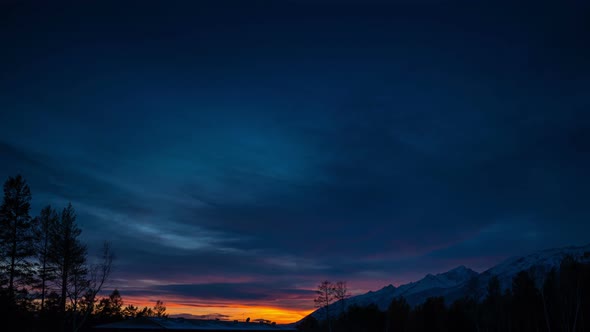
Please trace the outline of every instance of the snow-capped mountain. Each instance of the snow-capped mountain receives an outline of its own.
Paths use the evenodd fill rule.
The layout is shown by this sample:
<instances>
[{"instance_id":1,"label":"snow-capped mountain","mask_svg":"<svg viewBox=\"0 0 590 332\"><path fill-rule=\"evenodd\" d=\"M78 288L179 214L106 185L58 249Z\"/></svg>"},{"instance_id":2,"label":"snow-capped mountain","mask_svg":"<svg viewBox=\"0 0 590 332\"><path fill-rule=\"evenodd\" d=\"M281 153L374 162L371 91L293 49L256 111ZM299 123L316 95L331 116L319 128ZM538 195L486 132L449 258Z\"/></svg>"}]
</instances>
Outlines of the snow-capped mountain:
<instances>
[{"instance_id":1,"label":"snow-capped mountain","mask_svg":"<svg viewBox=\"0 0 590 332\"><path fill-rule=\"evenodd\" d=\"M573 246L543 250L525 256L509 258L497 265L481 273L477 279L477 283L472 284L471 291L476 287L479 298L485 298L486 288L490 279L494 276L498 277L502 290L510 289L513 278L521 271L530 271L538 287L543 284L543 279L548 271L554 268L559 268L560 264L566 256L570 256L578 261L588 263L590 262L590 244L583 246Z\"/></svg>"},{"instance_id":2,"label":"snow-capped mountain","mask_svg":"<svg viewBox=\"0 0 590 332\"><path fill-rule=\"evenodd\" d=\"M391 284L377 291L371 291L367 293L347 299L344 304L347 307L354 304L360 306L366 306L370 304L376 304L380 308L386 308L394 297L397 289ZM335 303L331 306L336 307L330 310L335 313L339 313L342 309L342 303Z\"/></svg>"},{"instance_id":3,"label":"snow-capped mountain","mask_svg":"<svg viewBox=\"0 0 590 332\"><path fill-rule=\"evenodd\" d=\"M510 288L512 280L522 270L531 271L538 284L542 283L542 279L546 272L553 268L558 268L563 259L567 256L571 256L578 261L590 263L590 244L583 246L573 246L543 250L524 256L510 258L491 268L481 273L472 270L464 266L460 266L447 272L434 275L430 274L417 281L395 287L391 284L379 290L351 297L345 301L344 305L339 302L331 304L329 308L331 315L337 315L343 310L353 305L364 306L375 304L382 310L386 310L393 299L399 297L404 297L411 306L419 305L429 297L436 296L442 296L449 303L469 293L478 296L481 300L485 295L489 280L494 276L498 276L502 289ZM310 314L320 320L324 318L325 312L323 307Z\"/></svg>"},{"instance_id":4,"label":"snow-capped mountain","mask_svg":"<svg viewBox=\"0 0 590 332\"><path fill-rule=\"evenodd\" d=\"M399 287L393 297L404 297L410 305L415 305L420 303L427 298L431 296L443 296L454 290L458 289L464 285L465 283L478 275L478 273L464 266L460 266L447 272L435 275L429 274L419 281L403 285Z\"/></svg>"},{"instance_id":5,"label":"snow-capped mountain","mask_svg":"<svg viewBox=\"0 0 590 332\"><path fill-rule=\"evenodd\" d=\"M389 285L377 291L373 291L347 299L344 306L339 301L330 305L329 309L332 315L337 315L351 305L366 306L370 304L374 304L378 306L380 310L386 310L393 299L402 296L407 300L410 305L415 305L420 303L430 296L443 296L450 292L459 288L472 278L478 275L478 273L464 266L460 266L447 272L434 275L430 274L426 275L423 279L396 287ZM313 312L311 315L318 319L322 319L326 313L322 308Z\"/></svg>"}]
</instances>

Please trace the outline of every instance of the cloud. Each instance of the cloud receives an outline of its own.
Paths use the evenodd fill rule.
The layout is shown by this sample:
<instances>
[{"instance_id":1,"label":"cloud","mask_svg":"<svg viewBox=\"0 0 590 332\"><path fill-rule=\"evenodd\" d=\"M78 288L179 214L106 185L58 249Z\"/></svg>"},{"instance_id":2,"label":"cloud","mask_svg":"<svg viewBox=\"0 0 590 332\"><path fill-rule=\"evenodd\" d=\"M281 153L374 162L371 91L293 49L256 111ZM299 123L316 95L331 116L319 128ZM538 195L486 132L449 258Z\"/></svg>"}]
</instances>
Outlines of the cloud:
<instances>
[{"instance_id":1,"label":"cloud","mask_svg":"<svg viewBox=\"0 0 590 332\"><path fill-rule=\"evenodd\" d=\"M276 285L264 283L209 283L205 284L181 284L163 285L156 288L157 290L205 300L233 300L239 303L251 301L270 301L278 299L285 299L301 297L307 299L315 293L311 290L291 289L276 288Z\"/></svg>"},{"instance_id":2,"label":"cloud","mask_svg":"<svg viewBox=\"0 0 590 332\"><path fill-rule=\"evenodd\" d=\"M197 315L186 313L180 313L178 314L170 315L170 317L178 318L193 319L215 320L227 320L231 317L228 315L218 313L214 313L201 315Z\"/></svg>"}]
</instances>

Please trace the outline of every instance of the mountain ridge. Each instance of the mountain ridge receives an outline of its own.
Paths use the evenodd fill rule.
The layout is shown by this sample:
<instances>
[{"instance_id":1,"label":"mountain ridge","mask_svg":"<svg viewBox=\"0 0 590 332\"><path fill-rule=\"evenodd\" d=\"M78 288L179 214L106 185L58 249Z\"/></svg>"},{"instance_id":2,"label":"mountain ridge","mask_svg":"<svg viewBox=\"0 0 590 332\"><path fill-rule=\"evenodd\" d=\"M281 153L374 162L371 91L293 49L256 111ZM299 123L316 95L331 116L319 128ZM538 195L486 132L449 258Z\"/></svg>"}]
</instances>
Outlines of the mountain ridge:
<instances>
[{"instance_id":1,"label":"mountain ridge","mask_svg":"<svg viewBox=\"0 0 590 332\"><path fill-rule=\"evenodd\" d=\"M462 264L448 271L435 274L428 273L421 279L395 287L392 283L376 291L372 291L347 298L343 306L340 301L330 304L329 309L333 315L338 315L342 311L353 305L364 306L375 304L382 311L386 310L393 299L403 297L412 307L421 304L429 297L436 296L442 296L449 303L469 293L480 300L485 297L486 288L490 279L497 275L502 291L511 287L512 278L521 271L525 270L535 272L536 282L540 284L543 273L548 271L552 268L559 268L559 264L565 257L570 256L581 262L590 262L590 243L579 246L573 245L562 247L543 249L520 256L512 256L489 268L479 273ZM320 308L308 315L320 320L324 318L324 308Z\"/></svg>"}]
</instances>

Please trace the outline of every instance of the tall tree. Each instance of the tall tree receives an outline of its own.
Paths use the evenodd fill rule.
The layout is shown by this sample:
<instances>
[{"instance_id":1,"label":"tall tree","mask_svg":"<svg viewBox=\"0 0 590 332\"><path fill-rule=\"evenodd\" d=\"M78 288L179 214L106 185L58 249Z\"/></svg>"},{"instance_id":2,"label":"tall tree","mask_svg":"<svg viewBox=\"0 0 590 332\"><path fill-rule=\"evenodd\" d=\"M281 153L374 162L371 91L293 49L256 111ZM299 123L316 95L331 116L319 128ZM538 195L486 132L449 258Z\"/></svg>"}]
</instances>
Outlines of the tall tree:
<instances>
[{"instance_id":1,"label":"tall tree","mask_svg":"<svg viewBox=\"0 0 590 332\"><path fill-rule=\"evenodd\" d=\"M41 299L40 308L42 312L45 307L45 301L48 291L49 283L55 280L55 269L52 268L49 255L50 251L50 246L51 234L57 225L59 220L59 216L55 210L49 205L42 209L38 220L36 232L36 244L37 257L39 265L38 272L38 283L36 286L39 290Z\"/></svg>"},{"instance_id":2,"label":"tall tree","mask_svg":"<svg viewBox=\"0 0 590 332\"><path fill-rule=\"evenodd\" d=\"M56 269L58 286L60 290L60 310L63 316L63 330L65 330L67 299L70 298L74 311L76 310L77 300L81 290L80 284L85 278L87 271L85 267L87 256L87 247L80 242L79 238L81 231L76 222L76 214L71 202L63 209L58 223L51 233L50 250L50 262Z\"/></svg>"},{"instance_id":3,"label":"tall tree","mask_svg":"<svg viewBox=\"0 0 590 332\"><path fill-rule=\"evenodd\" d=\"M30 215L30 210L31 192L29 187L24 178L20 175L8 178L4 185L4 195L2 204L0 207L0 273L3 276L0 280L7 284L8 298L11 303L15 303L15 294L19 286L23 289L30 283L33 272L34 265L32 259L35 254L34 222Z\"/></svg>"},{"instance_id":4,"label":"tall tree","mask_svg":"<svg viewBox=\"0 0 590 332\"><path fill-rule=\"evenodd\" d=\"M323 280L318 286L316 292L317 296L314 300L315 306L319 308L323 308L325 315L326 323L328 324L329 330L331 332L331 324L329 308L330 304L334 301L334 285L329 280Z\"/></svg>"}]
</instances>

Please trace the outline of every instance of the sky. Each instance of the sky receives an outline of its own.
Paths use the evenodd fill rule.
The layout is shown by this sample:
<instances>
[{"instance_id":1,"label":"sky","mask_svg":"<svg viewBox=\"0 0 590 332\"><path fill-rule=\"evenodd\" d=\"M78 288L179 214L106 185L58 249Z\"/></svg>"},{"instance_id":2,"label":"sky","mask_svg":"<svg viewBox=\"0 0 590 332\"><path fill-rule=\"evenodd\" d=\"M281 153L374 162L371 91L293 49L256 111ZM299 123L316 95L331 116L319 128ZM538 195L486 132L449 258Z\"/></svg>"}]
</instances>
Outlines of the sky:
<instances>
[{"instance_id":1,"label":"sky","mask_svg":"<svg viewBox=\"0 0 590 332\"><path fill-rule=\"evenodd\" d=\"M282 323L295 321L314 310L314 290L322 280L344 280L353 295L415 280L463 265L480 272L507 258L541 249L590 243L590 188L590 3L583 1L488 2L428 0L356 1L110 1L34 2L3 0L0 6L0 177L23 175L32 190L32 216L49 204L59 210L72 202L90 256L99 254L103 241L110 242L116 257L107 291L118 288L126 304L152 305L163 299L169 314L207 315L228 319L263 318Z\"/></svg>"}]
</instances>

